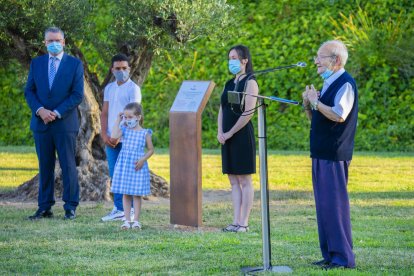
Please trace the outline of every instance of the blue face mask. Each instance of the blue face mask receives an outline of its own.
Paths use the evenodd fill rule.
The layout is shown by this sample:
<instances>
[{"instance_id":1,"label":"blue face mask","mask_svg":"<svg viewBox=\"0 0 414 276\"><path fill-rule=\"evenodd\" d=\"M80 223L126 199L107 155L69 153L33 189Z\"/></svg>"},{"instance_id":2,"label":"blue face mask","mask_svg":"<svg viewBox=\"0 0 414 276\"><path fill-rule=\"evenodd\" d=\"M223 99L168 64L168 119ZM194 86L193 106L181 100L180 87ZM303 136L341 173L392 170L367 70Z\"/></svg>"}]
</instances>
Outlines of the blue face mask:
<instances>
[{"instance_id":1,"label":"blue face mask","mask_svg":"<svg viewBox=\"0 0 414 276\"><path fill-rule=\"evenodd\" d=\"M332 70L328 69L327 69L321 74L319 75L325 80L329 78L334 72Z\"/></svg>"},{"instance_id":2,"label":"blue face mask","mask_svg":"<svg viewBox=\"0 0 414 276\"><path fill-rule=\"evenodd\" d=\"M127 127L131 129L136 127L136 126L138 123L138 119L131 119L129 120L125 120L125 123Z\"/></svg>"},{"instance_id":3,"label":"blue face mask","mask_svg":"<svg viewBox=\"0 0 414 276\"><path fill-rule=\"evenodd\" d=\"M231 73L235 75L236 74L240 72L241 70L241 64L240 60L236 59L233 59L229 60L228 64L229 70Z\"/></svg>"},{"instance_id":4,"label":"blue face mask","mask_svg":"<svg viewBox=\"0 0 414 276\"><path fill-rule=\"evenodd\" d=\"M120 82L126 82L129 78L129 71L127 70L114 70L113 74L117 81Z\"/></svg>"},{"instance_id":5,"label":"blue face mask","mask_svg":"<svg viewBox=\"0 0 414 276\"><path fill-rule=\"evenodd\" d=\"M52 54L58 54L63 51L63 47L61 43L59 42L54 42L56 41L49 43L47 46L47 51Z\"/></svg>"}]
</instances>

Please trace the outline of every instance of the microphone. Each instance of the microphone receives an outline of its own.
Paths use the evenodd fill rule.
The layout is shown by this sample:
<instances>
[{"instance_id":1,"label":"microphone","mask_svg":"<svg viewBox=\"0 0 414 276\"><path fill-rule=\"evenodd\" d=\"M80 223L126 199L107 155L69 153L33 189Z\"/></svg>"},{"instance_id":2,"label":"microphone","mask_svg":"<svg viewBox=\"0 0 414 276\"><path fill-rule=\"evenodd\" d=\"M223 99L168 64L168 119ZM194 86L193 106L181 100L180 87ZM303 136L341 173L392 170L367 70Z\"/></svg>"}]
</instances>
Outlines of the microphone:
<instances>
[{"instance_id":1,"label":"microphone","mask_svg":"<svg viewBox=\"0 0 414 276\"><path fill-rule=\"evenodd\" d=\"M268 73L285 69L288 69L296 67L306 67L307 64L304 62L298 62L295 64L283 66L278 66L278 67L261 70L248 73L241 74L236 81L235 90L237 90L238 84L240 79L243 75L247 75L247 81L254 77L254 76Z\"/></svg>"},{"instance_id":2,"label":"microphone","mask_svg":"<svg viewBox=\"0 0 414 276\"><path fill-rule=\"evenodd\" d=\"M251 73L253 75L259 74L263 74L272 72L280 70L293 68L296 67L306 67L306 63L304 62L298 62L295 64L283 66L279 66L274 68L271 68L263 70L256 71Z\"/></svg>"},{"instance_id":3,"label":"microphone","mask_svg":"<svg viewBox=\"0 0 414 276\"><path fill-rule=\"evenodd\" d=\"M306 63L304 62L298 62L295 64L283 66L278 66L278 67L261 70L248 73L241 74L237 79L235 85L235 89L234 89L236 92L239 84L239 81L242 76L246 75L246 81L245 86L243 90L244 92L246 89L247 83L249 80L257 75L265 74L268 73L285 69L288 69L296 67L306 67ZM231 95L229 94L228 98L229 102L234 103L236 103L244 105L244 94L241 100L239 99L237 93L236 95ZM292 102L288 102L290 103L297 104L297 102L293 101ZM236 100L236 96L237 94L237 99ZM277 99L272 99L275 100Z\"/></svg>"}]
</instances>

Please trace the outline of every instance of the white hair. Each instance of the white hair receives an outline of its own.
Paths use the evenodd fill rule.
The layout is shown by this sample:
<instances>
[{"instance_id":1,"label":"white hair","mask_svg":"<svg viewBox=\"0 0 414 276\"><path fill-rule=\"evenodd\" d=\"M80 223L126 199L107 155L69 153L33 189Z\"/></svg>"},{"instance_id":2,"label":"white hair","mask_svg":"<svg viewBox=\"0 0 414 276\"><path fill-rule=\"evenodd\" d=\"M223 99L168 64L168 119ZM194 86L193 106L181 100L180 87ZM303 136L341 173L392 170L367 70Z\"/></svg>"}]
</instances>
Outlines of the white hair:
<instances>
[{"instance_id":1,"label":"white hair","mask_svg":"<svg viewBox=\"0 0 414 276\"><path fill-rule=\"evenodd\" d=\"M44 34L46 39L47 32L48 33L50 32L53 33L60 33L62 35L62 39L64 39L64 33L60 28L56 27L50 27L46 29Z\"/></svg>"},{"instance_id":2,"label":"white hair","mask_svg":"<svg viewBox=\"0 0 414 276\"><path fill-rule=\"evenodd\" d=\"M347 48L343 42L338 40L331 40L323 43L320 48L325 47L326 47L332 56L334 56L339 57L341 62L341 66L344 67L347 61L348 57L348 52Z\"/></svg>"}]
</instances>

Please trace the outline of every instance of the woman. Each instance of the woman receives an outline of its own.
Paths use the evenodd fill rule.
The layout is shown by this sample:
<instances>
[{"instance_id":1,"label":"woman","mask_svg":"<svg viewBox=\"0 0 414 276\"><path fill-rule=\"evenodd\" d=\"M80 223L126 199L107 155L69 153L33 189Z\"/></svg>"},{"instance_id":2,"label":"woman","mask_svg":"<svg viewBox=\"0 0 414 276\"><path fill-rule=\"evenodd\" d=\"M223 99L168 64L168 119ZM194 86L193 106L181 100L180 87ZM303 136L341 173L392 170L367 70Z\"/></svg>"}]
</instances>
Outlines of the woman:
<instances>
[{"instance_id":1,"label":"woman","mask_svg":"<svg viewBox=\"0 0 414 276\"><path fill-rule=\"evenodd\" d=\"M252 63L249 50L246 46L240 45L231 48L228 53L229 59L229 71L236 76L228 81L225 86L221 97L221 101L218 118L218 140L222 146L222 173L227 174L232 188L233 218L233 222L223 229L223 231L230 232L248 232L248 220L253 203L254 191L252 183L252 174L256 172L256 155L254 134L254 130L251 120L256 103L256 97L239 95L242 104L232 104L228 102L228 91L235 91L244 92L251 95L258 95L259 90L256 80L249 75L253 72Z\"/></svg>"}]
</instances>

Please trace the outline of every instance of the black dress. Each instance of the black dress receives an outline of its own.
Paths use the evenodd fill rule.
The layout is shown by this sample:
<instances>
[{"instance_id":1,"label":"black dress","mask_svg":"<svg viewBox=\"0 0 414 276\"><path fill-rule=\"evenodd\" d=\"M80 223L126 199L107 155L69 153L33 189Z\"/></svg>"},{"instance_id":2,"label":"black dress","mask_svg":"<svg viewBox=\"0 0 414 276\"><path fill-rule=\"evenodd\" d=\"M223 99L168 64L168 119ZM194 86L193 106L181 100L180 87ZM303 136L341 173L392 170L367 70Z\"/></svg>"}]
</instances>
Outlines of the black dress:
<instances>
[{"instance_id":1,"label":"black dress","mask_svg":"<svg viewBox=\"0 0 414 276\"><path fill-rule=\"evenodd\" d=\"M222 170L223 174L234 174L239 175L252 174L256 172L256 149L254 135L254 129L250 120L244 127L237 132L229 139L225 143L221 148L222 158ZM228 101L228 91L236 91L241 92L244 91L245 84L247 77L239 81L237 91L235 88L234 78L228 81L221 96L222 120L222 125L223 133L228 132L236 123L242 112L240 104L230 104Z\"/></svg>"}]
</instances>

